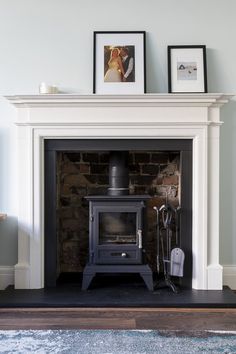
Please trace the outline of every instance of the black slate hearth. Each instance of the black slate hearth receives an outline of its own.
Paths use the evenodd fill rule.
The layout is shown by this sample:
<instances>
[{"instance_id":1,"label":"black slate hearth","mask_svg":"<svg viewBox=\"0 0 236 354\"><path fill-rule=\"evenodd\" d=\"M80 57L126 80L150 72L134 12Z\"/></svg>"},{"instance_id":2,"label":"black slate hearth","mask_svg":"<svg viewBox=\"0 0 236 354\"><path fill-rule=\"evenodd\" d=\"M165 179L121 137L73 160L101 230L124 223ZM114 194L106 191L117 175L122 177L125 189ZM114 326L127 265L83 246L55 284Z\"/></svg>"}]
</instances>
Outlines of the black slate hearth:
<instances>
[{"instance_id":1,"label":"black slate hearth","mask_svg":"<svg viewBox=\"0 0 236 354\"><path fill-rule=\"evenodd\" d=\"M152 292L148 291L142 280L138 277L132 275L132 277L126 276L98 276L93 280L90 290L86 291L81 291L81 282L76 283L68 281L67 283L63 282L56 287L44 289L28 290L16 290L10 286L5 290L0 292L0 308L41 307L41 308L56 307L127 307L182 308L236 308L236 294L230 289L226 287L222 290L204 290L182 289L179 294L175 294L169 289L164 287L157 289Z\"/></svg>"}]
</instances>

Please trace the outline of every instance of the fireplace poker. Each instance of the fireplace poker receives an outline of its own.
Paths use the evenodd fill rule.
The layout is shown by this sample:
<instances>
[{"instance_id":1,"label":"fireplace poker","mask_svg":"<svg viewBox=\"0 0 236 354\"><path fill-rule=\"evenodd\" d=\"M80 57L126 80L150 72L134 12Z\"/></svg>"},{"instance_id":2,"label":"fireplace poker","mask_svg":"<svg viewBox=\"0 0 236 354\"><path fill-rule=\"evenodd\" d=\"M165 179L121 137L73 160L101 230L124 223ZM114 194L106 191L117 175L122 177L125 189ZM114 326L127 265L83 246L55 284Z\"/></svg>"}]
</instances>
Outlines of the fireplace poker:
<instances>
[{"instance_id":1,"label":"fireplace poker","mask_svg":"<svg viewBox=\"0 0 236 354\"><path fill-rule=\"evenodd\" d=\"M163 232L161 232L161 237L163 245L162 250L163 260L164 272L165 278L167 277L170 271L170 264L171 244L172 232L170 229L172 217L172 211L169 206L170 205L166 204L161 206L160 211L162 216L163 230L164 232L165 230L166 240L166 253L165 255L164 248Z\"/></svg>"},{"instance_id":2,"label":"fireplace poker","mask_svg":"<svg viewBox=\"0 0 236 354\"><path fill-rule=\"evenodd\" d=\"M157 236L156 249L157 247L156 251L157 253L156 255L157 269L158 274L160 271L160 237L159 230L160 232L159 221L159 211L158 207L154 206L153 208L156 212L157 218Z\"/></svg>"},{"instance_id":3,"label":"fireplace poker","mask_svg":"<svg viewBox=\"0 0 236 354\"><path fill-rule=\"evenodd\" d=\"M176 242L176 246L180 245L179 244L179 212L181 208L180 207L179 205L176 209L175 207L175 226Z\"/></svg>"}]
</instances>

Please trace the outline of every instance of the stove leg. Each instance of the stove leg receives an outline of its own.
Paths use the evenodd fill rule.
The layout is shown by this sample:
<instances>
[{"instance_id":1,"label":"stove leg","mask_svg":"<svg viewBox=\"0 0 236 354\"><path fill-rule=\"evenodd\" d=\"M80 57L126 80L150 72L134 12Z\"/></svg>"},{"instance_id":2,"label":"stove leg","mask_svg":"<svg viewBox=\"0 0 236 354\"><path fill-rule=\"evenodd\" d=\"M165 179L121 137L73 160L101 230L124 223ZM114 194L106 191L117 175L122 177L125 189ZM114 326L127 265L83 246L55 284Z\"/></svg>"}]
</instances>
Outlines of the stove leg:
<instances>
[{"instance_id":1,"label":"stove leg","mask_svg":"<svg viewBox=\"0 0 236 354\"><path fill-rule=\"evenodd\" d=\"M153 278L152 273L148 274L149 273L140 273L140 274L146 285L149 291L153 291L154 290L153 283Z\"/></svg>"},{"instance_id":2,"label":"stove leg","mask_svg":"<svg viewBox=\"0 0 236 354\"><path fill-rule=\"evenodd\" d=\"M87 290L90 285L92 281L92 280L96 274L96 272L91 272L91 269L88 269L86 273L86 266L83 273L82 290L83 291Z\"/></svg>"}]
</instances>

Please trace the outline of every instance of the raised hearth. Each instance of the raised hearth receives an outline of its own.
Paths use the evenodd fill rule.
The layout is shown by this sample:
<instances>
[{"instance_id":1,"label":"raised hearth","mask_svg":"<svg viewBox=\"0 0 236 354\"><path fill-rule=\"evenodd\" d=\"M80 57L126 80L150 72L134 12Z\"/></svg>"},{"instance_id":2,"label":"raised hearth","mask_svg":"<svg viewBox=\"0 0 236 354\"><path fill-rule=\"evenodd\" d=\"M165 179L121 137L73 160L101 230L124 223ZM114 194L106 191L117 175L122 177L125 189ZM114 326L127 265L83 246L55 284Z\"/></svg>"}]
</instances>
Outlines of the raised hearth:
<instances>
[{"instance_id":1,"label":"raised hearth","mask_svg":"<svg viewBox=\"0 0 236 354\"><path fill-rule=\"evenodd\" d=\"M162 95L148 94L147 95L107 96L91 95L87 96L69 95L40 95L7 97L17 108L16 124L18 124L19 208L18 263L15 267L15 287L23 289L44 288L44 213L45 209L44 196L44 144L46 139L171 139L188 139L192 140L193 151L192 156L193 187L192 192L192 252L193 256L192 283L192 289L222 289L222 268L219 263L219 131L221 123L220 118L220 107L227 102L230 96L218 94Z\"/></svg>"}]
</instances>

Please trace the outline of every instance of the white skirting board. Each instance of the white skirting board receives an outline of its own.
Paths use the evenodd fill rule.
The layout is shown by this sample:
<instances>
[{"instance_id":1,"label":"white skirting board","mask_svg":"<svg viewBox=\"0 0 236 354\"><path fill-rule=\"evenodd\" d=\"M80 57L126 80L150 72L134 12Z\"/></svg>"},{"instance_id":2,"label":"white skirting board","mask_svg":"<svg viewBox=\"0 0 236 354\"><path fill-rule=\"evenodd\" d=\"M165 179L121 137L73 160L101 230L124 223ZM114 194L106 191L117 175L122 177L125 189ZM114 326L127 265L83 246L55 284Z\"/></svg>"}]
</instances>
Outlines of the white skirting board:
<instances>
[{"instance_id":1,"label":"white skirting board","mask_svg":"<svg viewBox=\"0 0 236 354\"><path fill-rule=\"evenodd\" d=\"M0 266L0 290L4 290L7 286L15 284L14 283L14 266Z\"/></svg>"},{"instance_id":2,"label":"white skirting board","mask_svg":"<svg viewBox=\"0 0 236 354\"><path fill-rule=\"evenodd\" d=\"M7 286L15 284L14 283L14 266L0 266L0 290L4 290ZM233 290L236 290L236 265L224 265L223 268L223 285L228 286Z\"/></svg>"}]
</instances>

